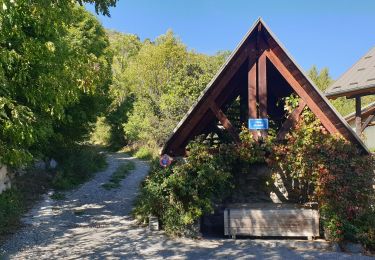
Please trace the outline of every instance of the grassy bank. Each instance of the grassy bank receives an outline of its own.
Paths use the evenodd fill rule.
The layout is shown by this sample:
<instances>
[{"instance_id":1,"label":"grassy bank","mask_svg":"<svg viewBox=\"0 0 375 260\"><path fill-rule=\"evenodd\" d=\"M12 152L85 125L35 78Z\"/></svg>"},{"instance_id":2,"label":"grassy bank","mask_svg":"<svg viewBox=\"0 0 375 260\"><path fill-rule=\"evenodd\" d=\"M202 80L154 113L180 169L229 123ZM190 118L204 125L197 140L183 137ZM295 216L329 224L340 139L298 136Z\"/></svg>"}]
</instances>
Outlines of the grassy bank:
<instances>
[{"instance_id":1,"label":"grassy bank","mask_svg":"<svg viewBox=\"0 0 375 260\"><path fill-rule=\"evenodd\" d=\"M52 182L52 187L57 190L68 190L74 188L83 183L87 181L94 176L95 173L105 168L107 164L106 165L105 157L98 148L91 146L79 146L72 148L66 153L58 154L56 160L60 163L56 169L55 175Z\"/></svg>"},{"instance_id":2,"label":"grassy bank","mask_svg":"<svg viewBox=\"0 0 375 260\"><path fill-rule=\"evenodd\" d=\"M132 144L134 145L129 145L122 148L121 151L126 153L139 159L144 160L151 160L159 157L159 149L158 147L145 145L139 144Z\"/></svg>"},{"instance_id":3,"label":"grassy bank","mask_svg":"<svg viewBox=\"0 0 375 260\"><path fill-rule=\"evenodd\" d=\"M0 194L0 242L8 235L10 234L20 226L20 218L40 197L44 193L50 188L52 181L52 175L47 171L32 169L28 169L25 174L14 179L12 183L12 188Z\"/></svg>"}]
</instances>

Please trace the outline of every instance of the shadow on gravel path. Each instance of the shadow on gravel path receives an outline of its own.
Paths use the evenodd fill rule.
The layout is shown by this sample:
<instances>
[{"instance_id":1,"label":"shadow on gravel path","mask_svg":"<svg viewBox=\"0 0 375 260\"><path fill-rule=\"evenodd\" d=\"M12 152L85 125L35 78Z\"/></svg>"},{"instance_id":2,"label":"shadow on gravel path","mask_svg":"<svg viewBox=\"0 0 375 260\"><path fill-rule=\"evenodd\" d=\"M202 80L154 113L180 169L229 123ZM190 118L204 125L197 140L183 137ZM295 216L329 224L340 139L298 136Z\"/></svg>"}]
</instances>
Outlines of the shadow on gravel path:
<instances>
[{"instance_id":1,"label":"shadow on gravel path","mask_svg":"<svg viewBox=\"0 0 375 260\"><path fill-rule=\"evenodd\" d=\"M290 248L287 244L283 246L265 241L253 240L205 239L200 240L186 239L170 239L161 232L149 231L144 228L137 226L130 216L132 204L137 195L141 181L146 177L149 169L148 163L133 158L121 153L111 153L107 155L108 167L105 171L97 173L95 177L75 190L65 193L65 199L61 201L51 200L47 195L23 219L25 226L1 246L0 251L6 259L161 259L165 258L180 259L211 259L215 258L244 259L333 259L368 258L359 255L353 256L341 253L312 250L308 251L301 251ZM113 172L124 162L133 161L137 167L121 183L121 187L117 189L106 190L101 185L107 182Z\"/></svg>"}]
</instances>

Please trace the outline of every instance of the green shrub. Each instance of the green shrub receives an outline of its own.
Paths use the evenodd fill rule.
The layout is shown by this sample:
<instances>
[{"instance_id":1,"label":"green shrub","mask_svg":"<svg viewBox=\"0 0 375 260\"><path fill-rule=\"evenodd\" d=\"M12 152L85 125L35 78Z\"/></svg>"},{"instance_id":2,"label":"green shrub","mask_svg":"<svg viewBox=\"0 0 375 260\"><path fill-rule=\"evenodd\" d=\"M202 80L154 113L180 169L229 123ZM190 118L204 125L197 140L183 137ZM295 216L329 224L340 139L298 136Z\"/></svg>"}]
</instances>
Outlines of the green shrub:
<instances>
[{"instance_id":1,"label":"green shrub","mask_svg":"<svg viewBox=\"0 0 375 260\"><path fill-rule=\"evenodd\" d=\"M151 160L153 158L153 154L151 150L150 152L150 149L144 146L140 147L135 153L134 156L140 159Z\"/></svg>"},{"instance_id":2,"label":"green shrub","mask_svg":"<svg viewBox=\"0 0 375 260\"><path fill-rule=\"evenodd\" d=\"M58 162L58 167L55 176L53 180L53 187L58 190L66 190L74 188L78 185L83 183L90 179L94 174L96 172L102 169L106 166L105 156L92 147L88 146L76 146L71 148L68 151L64 149L57 157L56 159Z\"/></svg>"},{"instance_id":3,"label":"green shrub","mask_svg":"<svg viewBox=\"0 0 375 260\"><path fill-rule=\"evenodd\" d=\"M8 233L14 226L18 225L20 215L25 211L25 206L23 202L24 200L21 192L14 188L12 188L3 192L0 196L0 235Z\"/></svg>"},{"instance_id":4,"label":"green shrub","mask_svg":"<svg viewBox=\"0 0 375 260\"><path fill-rule=\"evenodd\" d=\"M102 145L107 146L110 144L111 138L111 127L106 121L105 117L99 117L91 134L90 138L90 142L97 145Z\"/></svg>"},{"instance_id":5,"label":"green shrub","mask_svg":"<svg viewBox=\"0 0 375 260\"><path fill-rule=\"evenodd\" d=\"M359 221L360 216L368 216L367 212L371 202L371 198L374 194L371 181L374 177L374 157L364 154L357 147L340 136L329 134L319 121L309 110L305 109L300 120L292 131L286 137L286 141L274 143L271 155L267 160L275 173L293 178L294 188L301 202L314 201L318 202L321 217L325 231L329 235L329 239L335 241L351 240L350 241L366 240L365 244L371 244L371 229L362 227L367 226L366 221ZM359 239L366 237L370 239Z\"/></svg>"},{"instance_id":6,"label":"green shrub","mask_svg":"<svg viewBox=\"0 0 375 260\"><path fill-rule=\"evenodd\" d=\"M150 174L144 182L140 195L133 213L140 221L147 221L150 215L159 217L166 232L173 235L181 235L204 214L212 212L213 208L213 202L222 198L226 195L231 186L230 177L231 179L230 169L224 164L225 158L218 156L213 156L209 147L199 140L189 144L189 155L186 162L179 161L167 168L161 168L157 160L153 161Z\"/></svg>"},{"instance_id":7,"label":"green shrub","mask_svg":"<svg viewBox=\"0 0 375 260\"><path fill-rule=\"evenodd\" d=\"M371 251L375 251L375 209L374 207L370 207L361 214L355 221L355 225L358 227L357 238L365 247L366 249Z\"/></svg>"}]
</instances>

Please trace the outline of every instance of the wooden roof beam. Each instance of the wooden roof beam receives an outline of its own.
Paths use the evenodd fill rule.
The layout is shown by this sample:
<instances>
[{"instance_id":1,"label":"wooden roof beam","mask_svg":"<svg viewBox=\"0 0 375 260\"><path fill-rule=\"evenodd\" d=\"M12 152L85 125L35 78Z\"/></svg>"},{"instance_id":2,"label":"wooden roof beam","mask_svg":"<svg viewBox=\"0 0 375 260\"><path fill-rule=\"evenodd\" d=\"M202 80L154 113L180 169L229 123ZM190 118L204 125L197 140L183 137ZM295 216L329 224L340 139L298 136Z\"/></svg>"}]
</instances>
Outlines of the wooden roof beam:
<instances>
[{"instance_id":1,"label":"wooden roof beam","mask_svg":"<svg viewBox=\"0 0 375 260\"><path fill-rule=\"evenodd\" d=\"M365 129L366 127L370 125L370 124L373 120L375 118L375 114L371 115L370 115L363 124L361 130L361 134Z\"/></svg>"},{"instance_id":2,"label":"wooden roof beam","mask_svg":"<svg viewBox=\"0 0 375 260\"><path fill-rule=\"evenodd\" d=\"M213 102L210 103L210 108L217 118L221 123L225 129L226 129L236 142L239 142L240 140L237 132L233 126L230 121L226 116L222 110Z\"/></svg>"},{"instance_id":3,"label":"wooden roof beam","mask_svg":"<svg viewBox=\"0 0 375 260\"><path fill-rule=\"evenodd\" d=\"M373 85L372 87L368 87L357 89L350 91L343 91L339 92L331 93L326 94L326 97L330 99L335 99L341 97L345 97L348 99L354 98L357 96L361 96L374 95L375 93L375 88Z\"/></svg>"},{"instance_id":4,"label":"wooden roof beam","mask_svg":"<svg viewBox=\"0 0 375 260\"><path fill-rule=\"evenodd\" d=\"M340 133L335 126L322 110L319 107L310 96L304 89L299 83L292 75L284 64L272 50L271 51L266 52L267 58L272 62L275 67L285 79L297 94L301 98L305 101L307 105L311 110L320 120L324 127L332 134Z\"/></svg>"}]
</instances>

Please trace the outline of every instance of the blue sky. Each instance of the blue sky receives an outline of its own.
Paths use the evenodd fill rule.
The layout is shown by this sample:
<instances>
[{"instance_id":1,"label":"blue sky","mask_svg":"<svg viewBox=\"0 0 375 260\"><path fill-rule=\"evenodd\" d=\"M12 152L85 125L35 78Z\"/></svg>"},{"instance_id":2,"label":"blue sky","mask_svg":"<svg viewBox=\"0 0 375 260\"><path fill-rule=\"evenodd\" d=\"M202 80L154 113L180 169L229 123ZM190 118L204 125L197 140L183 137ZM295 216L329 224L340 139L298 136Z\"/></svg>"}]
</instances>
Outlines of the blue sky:
<instances>
[{"instance_id":1,"label":"blue sky","mask_svg":"<svg viewBox=\"0 0 375 260\"><path fill-rule=\"evenodd\" d=\"M212 54L220 50L233 50L257 18L262 17L267 24L293 56L299 65L306 70L315 64L319 68L328 67L333 78L337 78L373 46L375 46L375 0L311 0L307 1L301 0L196 0L120 0L115 8L111 8L111 18L98 16L104 27L126 33L137 34L142 40L146 38L153 39L159 35L164 33L171 28L189 48L201 53ZM88 10L93 11L92 6L86 6Z\"/></svg>"}]
</instances>

